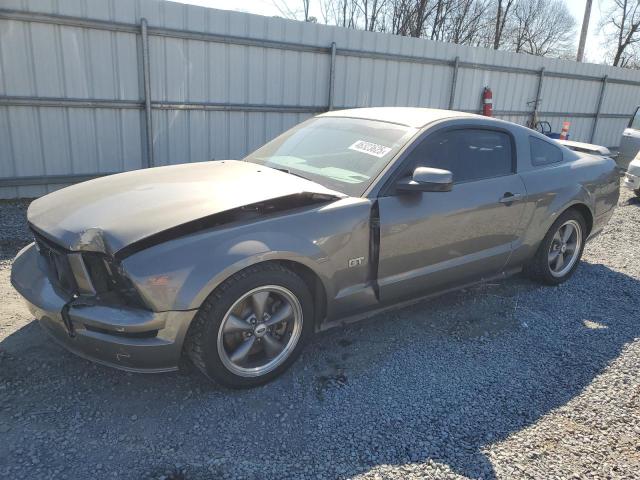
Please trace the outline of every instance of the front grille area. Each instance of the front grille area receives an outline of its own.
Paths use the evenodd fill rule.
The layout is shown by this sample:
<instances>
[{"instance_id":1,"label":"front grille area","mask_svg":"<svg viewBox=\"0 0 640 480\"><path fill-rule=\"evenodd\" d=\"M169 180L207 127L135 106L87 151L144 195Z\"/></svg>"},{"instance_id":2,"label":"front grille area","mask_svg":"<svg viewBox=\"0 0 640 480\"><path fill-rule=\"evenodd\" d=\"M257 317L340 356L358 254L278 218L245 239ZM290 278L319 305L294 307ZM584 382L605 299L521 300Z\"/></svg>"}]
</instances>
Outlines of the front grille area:
<instances>
[{"instance_id":1,"label":"front grille area","mask_svg":"<svg viewBox=\"0 0 640 480\"><path fill-rule=\"evenodd\" d=\"M146 308L145 304L129 279L120 271L119 266L110 258L102 254L93 252L74 252L66 249L47 238L32 227L31 229L40 254L46 262L48 273L48 278L56 289L70 297L77 296L79 301L109 305L125 305L137 308Z\"/></svg>"},{"instance_id":2,"label":"front grille area","mask_svg":"<svg viewBox=\"0 0 640 480\"><path fill-rule=\"evenodd\" d=\"M34 231L34 238L41 256L45 259L50 272L50 279L56 286L66 293L71 294L77 292L77 287L69 262L66 250L47 239L40 234Z\"/></svg>"}]
</instances>

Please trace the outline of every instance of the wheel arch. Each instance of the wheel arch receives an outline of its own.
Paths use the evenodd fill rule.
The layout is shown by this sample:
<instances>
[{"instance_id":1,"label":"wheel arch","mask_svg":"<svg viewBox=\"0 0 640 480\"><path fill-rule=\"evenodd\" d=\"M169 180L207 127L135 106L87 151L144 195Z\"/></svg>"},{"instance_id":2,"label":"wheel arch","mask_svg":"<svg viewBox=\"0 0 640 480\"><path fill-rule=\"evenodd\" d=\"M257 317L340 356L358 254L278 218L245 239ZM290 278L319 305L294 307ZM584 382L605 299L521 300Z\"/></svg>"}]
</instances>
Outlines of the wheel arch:
<instances>
[{"instance_id":1,"label":"wheel arch","mask_svg":"<svg viewBox=\"0 0 640 480\"><path fill-rule=\"evenodd\" d=\"M539 233L540 237L536 239L535 246L532 252L532 256L537 250L539 245L558 218L567 212L573 210L581 214L585 220L587 229L586 236L585 238L588 237L593 227L594 216L590 207L584 202L577 201L568 205L564 205L561 209L557 209L554 213L550 215Z\"/></svg>"},{"instance_id":2,"label":"wheel arch","mask_svg":"<svg viewBox=\"0 0 640 480\"><path fill-rule=\"evenodd\" d=\"M279 263L298 274L304 281L312 296L314 304L314 330L318 330L320 325L326 317L327 309L327 296L326 289L319 275L311 268L299 262L292 260L271 260Z\"/></svg>"},{"instance_id":3,"label":"wheel arch","mask_svg":"<svg viewBox=\"0 0 640 480\"><path fill-rule=\"evenodd\" d=\"M201 292L198 296L200 300L193 306L199 309L205 299L215 292L225 281L234 275L250 268L271 263L276 263L281 265L300 276L309 290L314 302L314 328L316 331L326 315L327 309L327 292L325 284L320 274L310 266L302 259L297 259L281 257L274 257L270 258L257 258L252 261L243 261L226 270L223 275L217 277L215 283L210 285Z\"/></svg>"},{"instance_id":4,"label":"wheel arch","mask_svg":"<svg viewBox=\"0 0 640 480\"><path fill-rule=\"evenodd\" d=\"M592 230L593 226L594 218L593 213L587 205L583 203L574 203L568 207L563 210L558 216L558 217L562 215L567 211L574 210L581 214L584 219L586 223L587 231L584 238L588 238Z\"/></svg>"},{"instance_id":5,"label":"wheel arch","mask_svg":"<svg viewBox=\"0 0 640 480\"><path fill-rule=\"evenodd\" d=\"M582 215L586 223L586 238L592 232L595 218L592 210L585 199L575 198L572 201L540 209L540 211L536 213L534 218L526 229L524 239L518 249L511 263L513 266L529 262L536 254L540 245L556 220L566 212L571 210L576 211Z\"/></svg>"}]
</instances>

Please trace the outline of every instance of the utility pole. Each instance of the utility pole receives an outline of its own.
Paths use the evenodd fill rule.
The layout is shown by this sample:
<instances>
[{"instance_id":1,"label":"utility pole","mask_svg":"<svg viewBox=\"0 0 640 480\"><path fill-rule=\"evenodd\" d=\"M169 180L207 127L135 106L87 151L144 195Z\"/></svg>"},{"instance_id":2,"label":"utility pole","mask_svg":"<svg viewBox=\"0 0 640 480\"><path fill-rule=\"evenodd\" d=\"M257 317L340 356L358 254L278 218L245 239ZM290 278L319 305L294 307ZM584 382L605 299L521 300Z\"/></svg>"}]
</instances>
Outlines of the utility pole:
<instances>
[{"instance_id":1,"label":"utility pole","mask_svg":"<svg viewBox=\"0 0 640 480\"><path fill-rule=\"evenodd\" d=\"M592 0L586 0L586 4L584 16L581 31L578 49L577 56L577 61L582 63L584 55L584 51L588 29L592 4Z\"/></svg>"},{"instance_id":2,"label":"utility pole","mask_svg":"<svg viewBox=\"0 0 640 480\"><path fill-rule=\"evenodd\" d=\"M502 0L498 0L498 7L497 12L495 32L494 43L494 50L498 50L498 49L500 45L500 38L501 34L500 27L502 16Z\"/></svg>"}]
</instances>

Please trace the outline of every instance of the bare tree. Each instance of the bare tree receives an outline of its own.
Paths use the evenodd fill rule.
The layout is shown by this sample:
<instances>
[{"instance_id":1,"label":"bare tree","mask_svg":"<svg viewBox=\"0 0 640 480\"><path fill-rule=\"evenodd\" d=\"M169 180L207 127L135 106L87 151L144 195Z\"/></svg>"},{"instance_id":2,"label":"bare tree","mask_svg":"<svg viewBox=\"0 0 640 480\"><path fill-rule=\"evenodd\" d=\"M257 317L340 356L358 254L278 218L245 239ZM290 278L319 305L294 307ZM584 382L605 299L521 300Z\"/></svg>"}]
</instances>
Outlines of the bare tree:
<instances>
[{"instance_id":1,"label":"bare tree","mask_svg":"<svg viewBox=\"0 0 640 480\"><path fill-rule=\"evenodd\" d=\"M623 67L637 65L639 62L637 45L640 40L640 0L613 0L613 4L608 14L603 16L604 20L601 25L605 30L608 42L606 43L615 47L610 52L613 65Z\"/></svg>"},{"instance_id":2,"label":"bare tree","mask_svg":"<svg viewBox=\"0 0 640 480\"><path fill-rule=\"evenodd\" d=\"M378 30L378 21L386 6L387 0L354 0L355 5L363 17L364 23L364 30L373 31Z\"/></svg>"},{"instance_id":3,"label":"bare tree","mask_svg":"<svg viewBox=\"0 0 640 480\"><path fill-rule=\"evenodd\" d=\"M425 36L425 26L429 18L433 13L438 0L394 0L391 15L391 32L395 34L407 36L418 37Z\"/></svg>"},{"instance_id":4,"label":"bare tree","mask_svg":"<svg viewBox=\"0 0 640 480\"><path fill-rule=\"evenodd\" d=\"M383 31L395 34L455 43L509 50L537 55L566 56L571 49L575 22L561 0L311 0L319 2L324 22L350 28L356 28L371 31Z\"/></svg>"},{"instance_id":5,"label":"bare tree","mask_svg":"<svg viewBox=\"0 0 640 480\"><path fill-rule=\"evenodd\" d=\"M489 6L489 2L485 0L457 0L456 5L450 18L447 25L446 34L442 40L458 44L477 45L482 44L488 25L486 12Z\"/></svg>"},{"instance_id":6,"label":"bare tree","mask_svg":"<svg viewBox=\"0 0 640 480\"><path fill-rule=\"evenodd\" d=\"M360 28L357 23L358 19L358 4L353 0L320 0L320 6L322 13L323 19L326 24L331 24L348 28Z\"/></svg>"},{"instance_id":7,"label":"bare tree","mask_svg":"<svg viewBox=\"0 0 640 480\"><path fill-rule=\"evenodd\" d=\"M302 5L301 4L302 10L298 10L293 8L287 0L273 0L274 5L280 12L285 18L293 19L297 20L301 19L307 22L314 18L309 16L309 12L311 0L300 0Z\"/></svg>"},{"instance_id":8,"label":"bare tree","mask_svg":"<svg viewBox=\"0 0 640 480\"><path fill-rule=\"evenodd\" d=\"M513 24L509 27L507 48L516 52L542 56L553 56L558 57L567 56L572 52L575 27L575 20L568 10L562 0L518 0L515 6Z\"/></svg>"}]
</instances>

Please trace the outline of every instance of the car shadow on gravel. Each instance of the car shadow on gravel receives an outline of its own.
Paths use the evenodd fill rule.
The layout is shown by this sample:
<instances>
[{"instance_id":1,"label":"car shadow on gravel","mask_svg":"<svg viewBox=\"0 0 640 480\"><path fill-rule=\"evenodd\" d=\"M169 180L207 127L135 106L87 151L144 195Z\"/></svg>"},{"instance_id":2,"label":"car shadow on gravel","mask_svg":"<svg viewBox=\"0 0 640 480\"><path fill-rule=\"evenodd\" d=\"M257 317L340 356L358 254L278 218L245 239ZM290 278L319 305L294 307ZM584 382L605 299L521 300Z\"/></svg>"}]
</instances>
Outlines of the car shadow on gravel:
<instances>
[{"instance_id":1,"label":"car shadow on gravel","mask_svg":"<svg viewBox=\"0 0 640 480\"><path fill-rule=\"evenodd\" d=\"M263 387L246 391L229 391L208 383L190 366L178 373L159 375L135 375L104 368L79 359L51 343L33 322L0 342L0 464L20 465L27 474L67 469L72 460L76 478L93 477L97 463L122 478L155 478L172 475L182 478L317 478L350 478L377 468L401 468L417 462L430 465L431 475L443 476L449 472L476 478L496 477L487 448L526 428L580 394L640 332L636 309L640 281L602 265L583 263L572 280L557 288L542 287L519 277L499 283L486 284L381 315L364 322L316 336L295 365L283 377ZM238 452L253 452L239 461Z\"/></svg>"},{"instance_id":2,"label":"car shadow on gravel","mask_svg":"<svg viewBox=\"0 0 640 480\"><path fill-rule=\"evenodd\" d=\"M640 206L640 197L634 196L629 198L625 201L620 203L621 206L627 206L631 205Z\"/></svg>"}]
</instances>

